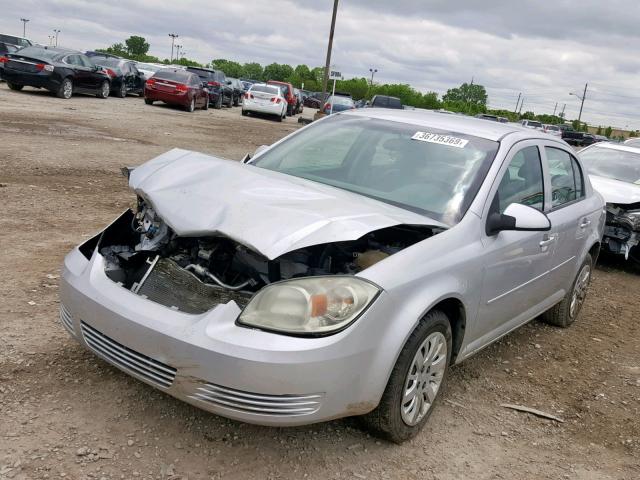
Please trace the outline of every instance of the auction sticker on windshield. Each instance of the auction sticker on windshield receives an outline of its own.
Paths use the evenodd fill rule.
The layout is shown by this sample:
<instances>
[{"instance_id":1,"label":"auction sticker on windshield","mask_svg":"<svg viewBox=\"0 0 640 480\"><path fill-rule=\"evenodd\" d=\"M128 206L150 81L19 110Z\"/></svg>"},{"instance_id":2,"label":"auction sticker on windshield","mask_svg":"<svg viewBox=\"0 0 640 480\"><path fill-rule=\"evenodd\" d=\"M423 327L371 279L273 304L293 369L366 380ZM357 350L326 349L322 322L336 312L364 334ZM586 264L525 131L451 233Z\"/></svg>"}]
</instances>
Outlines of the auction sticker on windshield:
<instances>
[{"instance_id":1,"label":"auction sticker on windshield","mask_svg":"<svg viewBox=\"0 0 640 480\"><path fill-rule=\"evenodd\" d=\"M411 137L413 140L417 140L432 143L454 147L459 148L463 148L468 144L468 140L448 135L445 135L427 132L422 132L418 131Z\"/></svg>"}]
</instances>

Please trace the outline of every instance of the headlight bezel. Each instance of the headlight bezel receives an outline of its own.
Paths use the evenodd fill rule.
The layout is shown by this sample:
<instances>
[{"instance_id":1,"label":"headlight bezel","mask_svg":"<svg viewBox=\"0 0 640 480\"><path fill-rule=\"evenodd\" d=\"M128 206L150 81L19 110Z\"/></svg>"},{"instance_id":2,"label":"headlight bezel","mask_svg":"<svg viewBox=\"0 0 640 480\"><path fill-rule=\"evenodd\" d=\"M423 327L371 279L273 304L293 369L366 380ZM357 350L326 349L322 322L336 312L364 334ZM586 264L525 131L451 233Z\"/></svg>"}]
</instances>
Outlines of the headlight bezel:
<instances>
[{"instance_id":1,"label":"headlight bezel","mask_svg":"<svg viewBox=\"0 0 640 480\"><path fill-rule=\"evenodd\" d=\"M282 280L268 284L254 294L246 305L242 310L236 319L235 325L244 328L252 329L285 336L301 338L320 338L335 335L347 329L357 322L371 307L375 303L384 290L377 284L365 278L354 275L341 274L343 275L323 275L293 278ZM371 297L368 303L351 319L347 322L332 330L322 331L293 331L275 328L243 322L241 318L244 312L264 289L275 287L279 285L295 282L301 280L314 280L317 279L330 279L334 280L345 279L354 279L365 283L375 288L376 292Z\"/></svg>"}]
</instances>

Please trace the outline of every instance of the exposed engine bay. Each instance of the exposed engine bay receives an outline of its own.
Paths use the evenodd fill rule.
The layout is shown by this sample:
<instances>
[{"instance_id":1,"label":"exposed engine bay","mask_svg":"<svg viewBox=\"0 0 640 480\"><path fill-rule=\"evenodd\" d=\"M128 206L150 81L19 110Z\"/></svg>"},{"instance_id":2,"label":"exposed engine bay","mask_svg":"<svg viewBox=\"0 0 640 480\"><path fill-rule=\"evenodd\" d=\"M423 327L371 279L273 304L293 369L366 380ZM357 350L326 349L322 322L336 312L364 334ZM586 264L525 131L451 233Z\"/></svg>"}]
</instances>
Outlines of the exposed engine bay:
<instances>
[{"instance_id":1,"label":"exposed engine bay","mask_svg":"<svg viewBox=\"0 0 640 480\"><path fill-rule=\"evenodd\" d=\"M632 256L636 261L640 262L640 251L638 253L640 241L640 203L623 205L607 204L606 223L604 233L604 242L612 253L625 255L625 260Z\"/></svg>"},{"instance_id":2,"label":"exposed engine bay","mask_svg":"<svg viewBox=\"0 0 640 480\"><path fill-rule=\"evenodd\" d=\"M245 306L253 294L269 283L298 277L344 274L355 274L414 244L439 233L443 229L419 225L400 225L373 231L354 241L345 241L316 245L288 252L272 260L232 239L223 235L200 237L178 237L142 198L138 198L137 212L127 211L101 234L79 247L84 255L90 257L95 247L105 259L105 273L110 279L137 294L179 311L195 314L204 313L218 304L233 300L241 307Z\"/></svg>"}]
</instances>

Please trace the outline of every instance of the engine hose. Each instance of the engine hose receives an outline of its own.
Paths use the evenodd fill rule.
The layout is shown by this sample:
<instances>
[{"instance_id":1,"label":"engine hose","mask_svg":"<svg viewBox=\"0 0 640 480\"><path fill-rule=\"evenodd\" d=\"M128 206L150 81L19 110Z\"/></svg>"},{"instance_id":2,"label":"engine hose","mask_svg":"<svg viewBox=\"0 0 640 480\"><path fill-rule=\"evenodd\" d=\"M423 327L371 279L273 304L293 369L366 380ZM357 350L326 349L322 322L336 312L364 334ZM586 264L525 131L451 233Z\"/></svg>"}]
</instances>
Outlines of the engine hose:
<instances>
[{"instance_id":1,"label":"engine hose","mask_svg":"<svg viewBox=\"0 0 640 480\"><path fill-rule=\"evenodd\" d=\"M192 271L198 275L207 277L214 281L215 283L224 288L229 290L236 291L240 290L250 284L250 279L238 285L234 286L229 285L223 282L214 275L206 270L202 266L195 264L190 264L185 267L186 270Z\"/></svg>"}]
</instances>

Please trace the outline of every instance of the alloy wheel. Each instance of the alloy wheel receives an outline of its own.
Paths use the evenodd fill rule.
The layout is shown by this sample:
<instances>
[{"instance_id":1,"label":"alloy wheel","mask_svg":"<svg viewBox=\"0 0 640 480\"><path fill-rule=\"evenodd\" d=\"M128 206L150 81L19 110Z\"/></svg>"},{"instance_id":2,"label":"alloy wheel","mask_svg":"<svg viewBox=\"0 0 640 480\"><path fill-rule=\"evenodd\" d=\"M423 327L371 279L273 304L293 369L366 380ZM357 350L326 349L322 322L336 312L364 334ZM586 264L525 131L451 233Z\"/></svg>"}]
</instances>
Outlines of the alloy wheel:
<instances>
[{"instance_id":1,"label":"alloy wheel","mask_svg":"<svg viewBox=\"0 0 640 480\"><path fill-rule=\"evenodd\" d=\"M102 83L101 92L103 98L107 98L109 95L110 91L110 87L109 83L105 81L105 82Z\"/></svg>"},{"instance_id":2,"label":"alloy wheel","mask_svg":"<svg viewBox=\"0 0 640 480\"><path fill-rule=\"evenodd\" d=\"M67 79L67 80L64 81L63 90L63 95L65 99L67 99L71 98L73 89L73 86L71 81Z\"/></svg>"},{"instance_id":3,"label":"alloy wheel","mask_svg":"<svg viewBox=\"0 0 640 480\"><path fill-rule=\"evenodd\" d=\"M569 313L570 317L573 318L577 315L586 297L587 290L589 285L591 270L591 268L588 264L583 266L576 280L572 294Z\"/></svg>"},{"instance_id":4,"label":"alloy wheel","mask_svg":"<svg viewBox=\"0 0 640 480\"><path fill-rule=\"evenodd\" d=\"M443 380L447 362L447 341L445 335L439 332L433 332L425 338L415 354L405 380L400 407L402 420L409 426L417 425L425 416L433 404Z\"/></svg>"}]
</instances>

